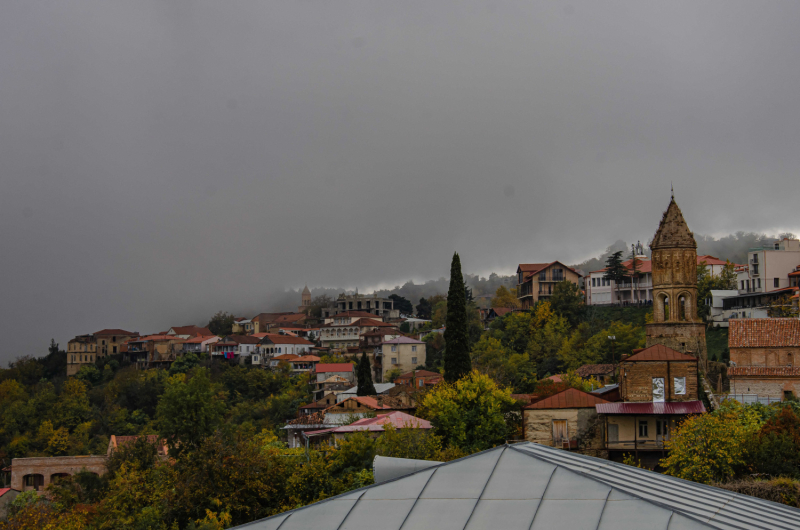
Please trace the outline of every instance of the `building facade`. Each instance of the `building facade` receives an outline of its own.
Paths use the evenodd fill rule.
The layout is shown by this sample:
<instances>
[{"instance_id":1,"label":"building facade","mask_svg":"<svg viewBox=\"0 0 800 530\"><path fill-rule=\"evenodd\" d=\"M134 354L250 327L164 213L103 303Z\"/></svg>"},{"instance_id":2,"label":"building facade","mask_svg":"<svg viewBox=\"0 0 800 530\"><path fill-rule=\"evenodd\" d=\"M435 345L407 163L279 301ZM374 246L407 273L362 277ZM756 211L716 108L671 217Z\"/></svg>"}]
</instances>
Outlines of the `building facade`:
<instances>
[{"instance_id":1,"label":"building facade","mask_svg":"<svg viewBox=\"0 0 800 530\"><path fill-rule=\"evenodd\" d=\"M650 246L652 253L653 311L653 323L646 324L646 345L649 347L660 344L682 353L690 353L705 363L707 359L707 353L705 335L705 325L697 315L697 263L696 242L673 196L664 214L659 227Z\"/></svg>"},{"instance_id":2,"label":"building facade","mask_svg":"<svg viewBox=\"0 0 800 530\"><path fill-rule=\"evenodd\" d=\"M578 272L560 262L556 261L551 263L529 264L519 264L517 269L518 285L518 297L522 310L529 309L538 301L548 299L551 295L556 284L563 281L570 281L578 286L581 276Z\"/></svg>"},{"instance_id":3,"label":"building facade","mask_svg":"<svg viewBox=\"0 0 800 530\"><path fill-rule=\"evenodd\" d=\"M403 373L414 370L417 366L426 364L426 343L422 341L402 336L391 340L383 342L380 349L381 379L379 382L393 382L387 380L386 376L390 371L399 370Z\"/></svg>"},{"instance_id":4,"label":"building facade","mask_svg":"<svg viewBox=\"0 0 800 530\"><path fill-rule=\"evenodd\" d=\"M348 295L343 293L328 307L322 309L321 314L322 318L329 318L338 314L350 311L362 311L373 315L382 317L384 320L400 318L399 310L394 308L394 302L392 299L358 294Z\"/></svg>"}]
</instances>

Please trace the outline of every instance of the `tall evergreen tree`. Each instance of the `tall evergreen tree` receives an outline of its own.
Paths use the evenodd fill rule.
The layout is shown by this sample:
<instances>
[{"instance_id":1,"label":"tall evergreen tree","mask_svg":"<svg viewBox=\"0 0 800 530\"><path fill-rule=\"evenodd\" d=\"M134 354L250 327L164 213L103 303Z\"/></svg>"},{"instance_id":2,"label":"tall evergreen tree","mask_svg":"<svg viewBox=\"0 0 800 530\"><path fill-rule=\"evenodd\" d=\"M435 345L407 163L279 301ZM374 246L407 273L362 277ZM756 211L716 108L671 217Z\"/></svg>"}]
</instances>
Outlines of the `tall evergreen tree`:
<instances>
[{"instance_id":1,"label":"tall evergreen tree","mask_svg":"<svg viewBox=\"0 0 800 530\"><path fill-rule=\"evenodd\" d=\"M357 396L369 396L376 395L376 390L374 386L372 376L370 364L366 352L363 352L357 368Z\"/></svg>"},{"instance_id":2,"label":"tall evergreen tree","mask_svg":"<svg viewBox=\"0 0 800 530\"><path fill-rule=\"evenodd\" d=\"M450 282L447 300L447 306L446 327L444 337L446 345L444 353L444 376L446 381L453 382L468 374L471 370L471 363L469 347L468 322L466 308L466 288L462 274L459 253L454 253L451 268Z\"/></svg>"},{"instance_id":3,"label":"tall evergreen tree","mask_svg":"<svg viewBox=\"0 0 800 530\"><path fill-rule=\"evenodd\" d=\"M618 251L608 257L606 261L606 267L603 279L613 281L615 282L617 293L617 301L620 302L620 285L624 279L628 276L628 269L623 264L622 256L624 252Z\"/></svg>"}]
</instances>

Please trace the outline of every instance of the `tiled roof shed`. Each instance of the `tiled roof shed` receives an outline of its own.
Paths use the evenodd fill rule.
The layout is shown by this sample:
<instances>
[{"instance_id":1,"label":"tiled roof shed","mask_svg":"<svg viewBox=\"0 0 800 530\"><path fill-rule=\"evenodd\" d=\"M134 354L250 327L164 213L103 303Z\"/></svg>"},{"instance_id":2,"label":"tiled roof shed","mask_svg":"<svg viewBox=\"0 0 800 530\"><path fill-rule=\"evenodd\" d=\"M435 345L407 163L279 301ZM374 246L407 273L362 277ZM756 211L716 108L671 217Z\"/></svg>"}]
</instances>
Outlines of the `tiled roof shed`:
<instances>
[{"instance_id":1,"label":"tiled roof shed","mask_svg":"<svg viewBox=\"0 0 800 530\"><path fill-rule=\"evenodd\" d=\"M596 375L604 375L608 374L613 373L614 369L614 364L588 364L582 366L576 370L576 374L582 378L587 378Z\"/></svg>"},{"instance_id":2,"label":"tiled roof shed","mask_svg":"<svg viewBox=\"0 0 800 530\"><path fill-rule=\"evenodd\" d=\"M767 347L800 347L800 319L794 318L766 318L764 319L733 319L729 321L729 348L745 348L752 347L756 348Z\"/></svg>"},{"instance_id":3,"label":"tiled roof shed","mask_svg":"<svg viewBox=\"0 0 800 530\"><path fill-rule=\"evenodd\" d=\"M594 395L593 395L574 388L570 388L559 393L524 407L526 409L561 409L584 408L593 408L598 404L604 404L609 402Z\"/></svg>"},{"instance_id":4,"label":"tiled roof shed","mask_svg":"<svg viewBox=\"0 0 800 530\"><path fill-rule=\"evenodd\" d=\"M487 528L509 530L589 529L594 530L637 530L653 528L668 530L734 529L785 530L800 528L800 509L668 476L610 461L526 442L501 446L460 459L426 468L397 478L355 490L307 506L237 527L250 530L332 530L336 529L365 530L433 529L440 530L478 530Z\"/></svg>"}]
</instances>

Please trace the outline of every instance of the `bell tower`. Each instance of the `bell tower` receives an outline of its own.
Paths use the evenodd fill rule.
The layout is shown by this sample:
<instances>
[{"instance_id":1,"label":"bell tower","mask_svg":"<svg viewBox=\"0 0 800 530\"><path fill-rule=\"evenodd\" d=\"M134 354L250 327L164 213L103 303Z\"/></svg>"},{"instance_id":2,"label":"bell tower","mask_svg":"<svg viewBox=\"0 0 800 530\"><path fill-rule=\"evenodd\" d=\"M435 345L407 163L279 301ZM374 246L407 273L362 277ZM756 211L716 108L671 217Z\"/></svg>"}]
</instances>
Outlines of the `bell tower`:
<instances>
[{"instance_id":1,"label":"bell tower","mask_svg":"<svg viewBox=\"0 0 800 530\"><path fill-rule=\"evenodd\" d=\"M660 344L681 352L697 356L705 364L707 356L705 336L705 325L697 316L697 244L673 196L650 246L652 252L653 312L653 323L646 325L646 347Z\"/></svg>"}]
</instances>

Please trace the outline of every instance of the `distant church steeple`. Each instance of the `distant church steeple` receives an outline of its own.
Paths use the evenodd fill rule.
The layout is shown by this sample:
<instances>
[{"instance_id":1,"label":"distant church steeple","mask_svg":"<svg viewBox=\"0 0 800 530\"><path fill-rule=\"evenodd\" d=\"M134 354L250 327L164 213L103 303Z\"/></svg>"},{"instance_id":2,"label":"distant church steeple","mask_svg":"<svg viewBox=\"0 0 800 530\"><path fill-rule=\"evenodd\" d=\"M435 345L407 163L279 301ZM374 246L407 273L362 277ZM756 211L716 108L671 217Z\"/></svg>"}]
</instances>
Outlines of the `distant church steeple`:
<instances>
[{"instance_id":1,"label":"distant church steeple","mask_svg":"<svg viewBox=\"0 0 800 530\"><path fill-rule=\"evenodd\" d=\"M653 312L653 323L647 325L646 342L648 347L657 344L662 344L676 350L698 356L704 363L706 359L705 326L697 316L697 244L675 200L673 191L669 205L663 216L657 231L650 245L652 252Z\"/></svg>"},{"instance_id":2,"label":"distant church steeple","mask_svg":"<svg viewBox=\"0 0 800 530\"><path fill-rule=\"evenodd\" d=\"M302 312L306 309L311 305L311 295L310 291L306 285L303 290L301 296L301 304L298 309L298 312Z\"/></svg>"}]
</instances>

